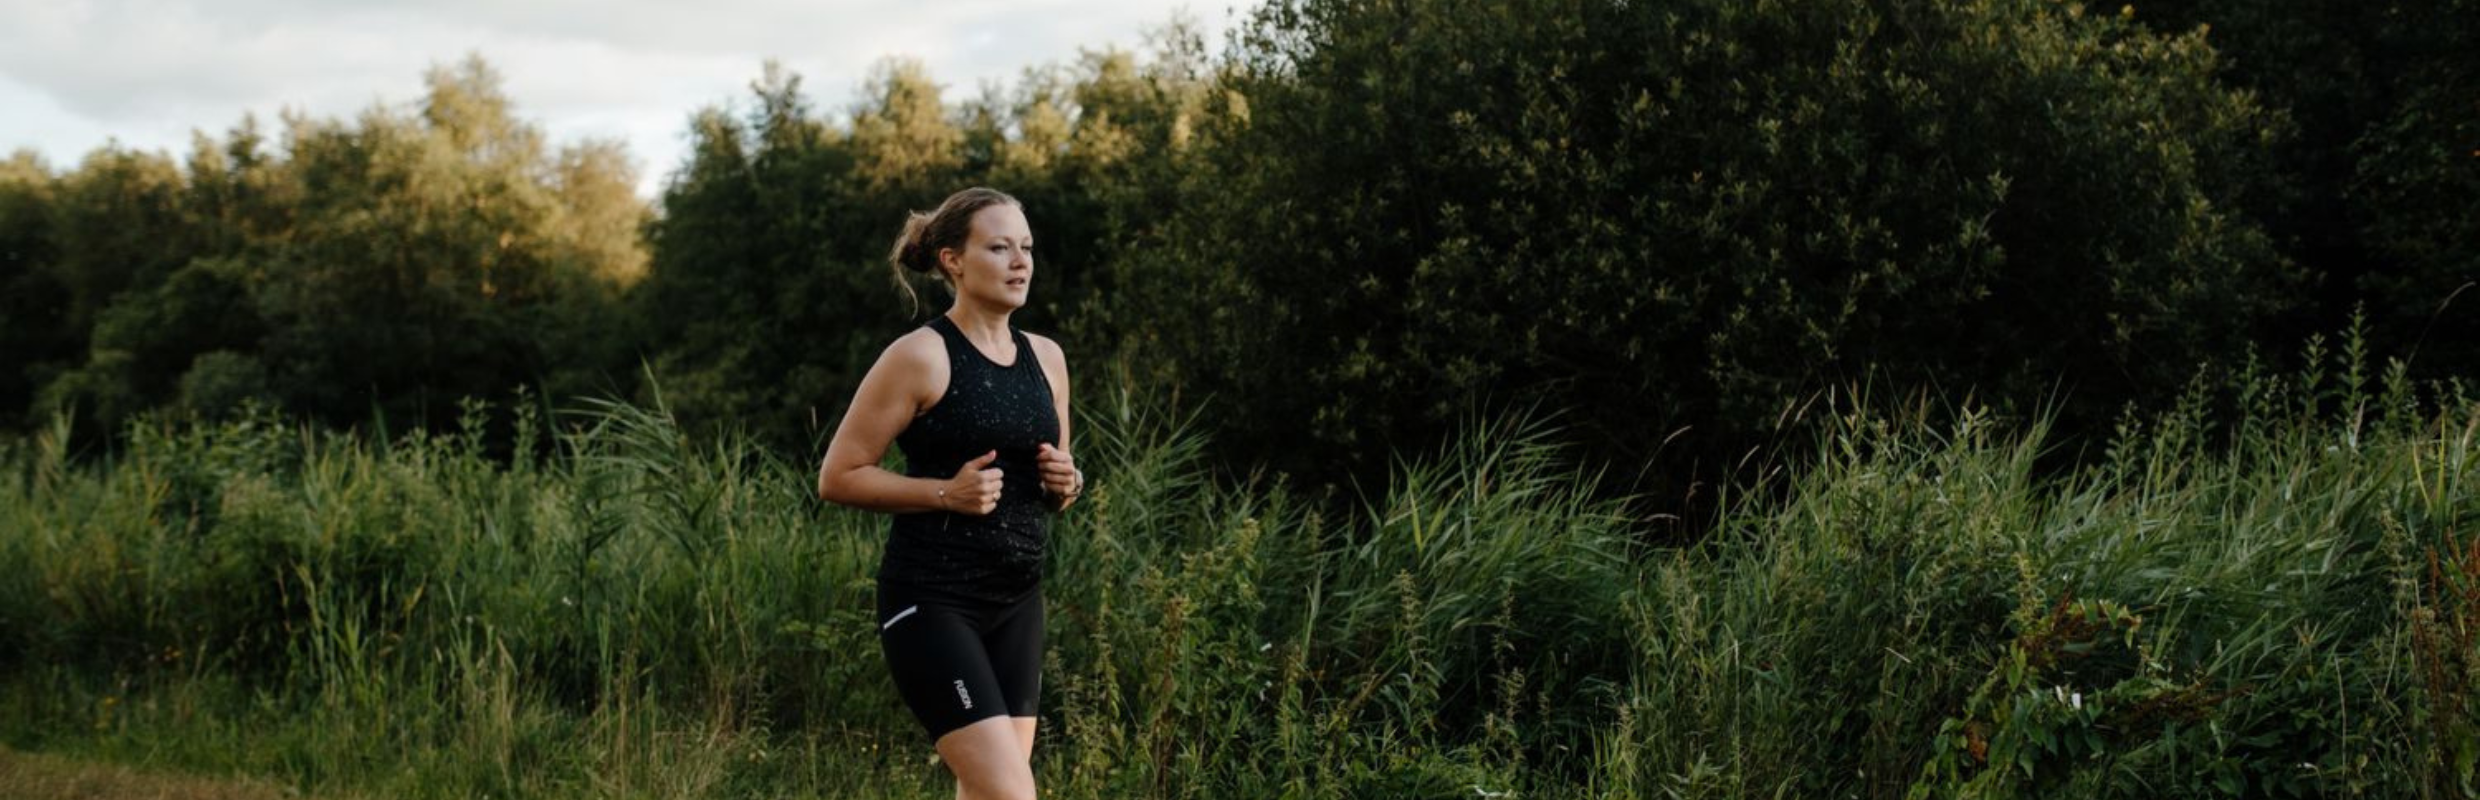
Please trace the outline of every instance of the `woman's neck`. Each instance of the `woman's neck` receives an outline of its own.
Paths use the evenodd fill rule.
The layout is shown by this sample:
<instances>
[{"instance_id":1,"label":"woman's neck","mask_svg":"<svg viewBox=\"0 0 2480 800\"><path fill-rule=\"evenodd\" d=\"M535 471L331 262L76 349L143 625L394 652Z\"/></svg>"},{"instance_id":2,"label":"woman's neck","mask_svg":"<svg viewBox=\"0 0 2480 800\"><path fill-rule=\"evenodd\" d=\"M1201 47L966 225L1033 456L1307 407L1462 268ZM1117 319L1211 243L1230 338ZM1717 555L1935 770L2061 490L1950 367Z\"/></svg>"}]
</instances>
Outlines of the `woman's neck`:
<instances>
[{"instance_id":1,"label":"woman's neck","mask_svg":"<svg viewBox=\"0 0 2480 800\"><path fill-rule=\"evenodd\" d=\"M969 303L957 302L945 315L965 337L979 345L987 352L1005 352L1012 347L1012 338L1009 332L1009 314L1004 311L993 312L979 308Z\"/></svg>"}]
</instances>

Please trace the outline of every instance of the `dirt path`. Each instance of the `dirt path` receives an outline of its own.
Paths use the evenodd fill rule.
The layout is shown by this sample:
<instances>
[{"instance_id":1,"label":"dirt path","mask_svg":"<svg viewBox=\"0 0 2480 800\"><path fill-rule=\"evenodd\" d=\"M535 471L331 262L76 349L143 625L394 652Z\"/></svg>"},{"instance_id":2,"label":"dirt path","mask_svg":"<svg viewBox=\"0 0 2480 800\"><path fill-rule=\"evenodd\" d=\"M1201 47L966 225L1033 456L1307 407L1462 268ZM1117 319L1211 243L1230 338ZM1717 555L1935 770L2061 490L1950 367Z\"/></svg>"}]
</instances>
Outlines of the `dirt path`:
<instances>
[{"instance_id":1,"label":"dirt path","mask_svg":"<svg viewBox=\"0 0 2480 800\"><path fill-rule=\"evenodd\" d=\"M289 795L274 784L254 780L190 776L144 771L116 764L83 761L57 756L0 749L0 796L13 800L281 800Z\"/></svg>"}]
</instances>

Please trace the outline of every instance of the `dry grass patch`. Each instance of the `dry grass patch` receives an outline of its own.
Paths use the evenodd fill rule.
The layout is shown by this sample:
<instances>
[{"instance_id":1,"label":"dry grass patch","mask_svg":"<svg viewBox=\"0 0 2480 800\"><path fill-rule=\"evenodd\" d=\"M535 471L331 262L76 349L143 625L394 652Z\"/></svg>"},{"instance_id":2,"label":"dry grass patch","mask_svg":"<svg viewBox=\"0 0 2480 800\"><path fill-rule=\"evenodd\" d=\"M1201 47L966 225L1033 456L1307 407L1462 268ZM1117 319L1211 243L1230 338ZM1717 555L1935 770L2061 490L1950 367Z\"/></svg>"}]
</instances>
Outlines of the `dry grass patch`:
<instances>
[{"instance_id":1,"label":"dry grass patch","mask_svg":"<svg viewBox=\"0 0 2480 800\"><path fill-rule=\"evenodd\" d=\"M255 780L156 773L116 764L88 762L57 756L0 749L0 793L14 800L274 800L297 796L273 784Z\"/></svg>"}]
</instances>

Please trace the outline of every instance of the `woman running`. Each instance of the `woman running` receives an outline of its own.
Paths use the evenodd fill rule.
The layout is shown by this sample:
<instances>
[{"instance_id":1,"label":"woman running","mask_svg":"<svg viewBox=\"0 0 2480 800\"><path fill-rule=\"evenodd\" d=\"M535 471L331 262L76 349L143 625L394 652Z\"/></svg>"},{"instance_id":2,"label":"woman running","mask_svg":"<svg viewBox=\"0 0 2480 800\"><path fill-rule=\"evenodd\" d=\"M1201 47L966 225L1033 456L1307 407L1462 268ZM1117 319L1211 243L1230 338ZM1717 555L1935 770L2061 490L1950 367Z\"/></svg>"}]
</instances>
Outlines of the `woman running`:
<instances>
[{"instance_id":1,"label":"woman running","mask_svg":"<svg viewBox=\"0 0 2480 800\"><path fill-rule=\"evenodd\" d=\"M958 797L974 800L1029 800L1036 795L1029 760L1035 738L1044 617L1040 583L1047 515L1073 504L1085 486L1069 450L1069 381L1063 352L1057 342L1011 328L1009 316L1026 303L1034 268L1032 233L1018 201L998 191L977 187L954 193L931 214L911 213L890 257L909 296L904 270L935 274L954 291L947 313L891 343L865 376L822 461L817 488L821 499L894 516L877 581L877 621L884 654L902 697L959 781ZM902 450L907 466L902 476L878 466L891 441Z\"/></svg>"}]
</instances>

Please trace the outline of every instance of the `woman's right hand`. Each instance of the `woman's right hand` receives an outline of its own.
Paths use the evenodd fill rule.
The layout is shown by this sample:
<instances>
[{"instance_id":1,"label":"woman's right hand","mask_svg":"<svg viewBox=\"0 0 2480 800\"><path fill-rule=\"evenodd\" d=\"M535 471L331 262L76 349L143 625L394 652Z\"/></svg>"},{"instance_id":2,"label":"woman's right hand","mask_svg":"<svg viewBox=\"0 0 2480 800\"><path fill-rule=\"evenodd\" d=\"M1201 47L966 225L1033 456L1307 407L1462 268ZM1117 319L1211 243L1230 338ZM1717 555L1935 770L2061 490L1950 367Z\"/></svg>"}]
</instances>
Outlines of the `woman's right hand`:
<instances>
[{"instance_id":1,"label":"woman's right hand","mask_svg":"<svg viewBox=\"0 0 2480 800\"><path fill-rule=\"evenodd\" d=\"M992 512L1000 498L1002 490L1002 471L990 466L995 460L998 453L994 450L963 465L953 477L939 488L939 504L942 509L972 516L983 516Z\"/></svg>"}]
</instances>

